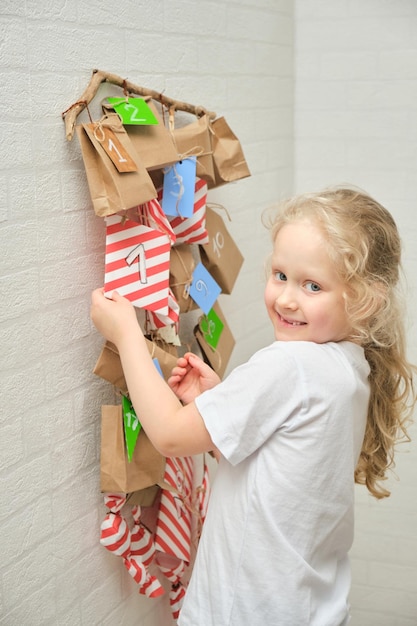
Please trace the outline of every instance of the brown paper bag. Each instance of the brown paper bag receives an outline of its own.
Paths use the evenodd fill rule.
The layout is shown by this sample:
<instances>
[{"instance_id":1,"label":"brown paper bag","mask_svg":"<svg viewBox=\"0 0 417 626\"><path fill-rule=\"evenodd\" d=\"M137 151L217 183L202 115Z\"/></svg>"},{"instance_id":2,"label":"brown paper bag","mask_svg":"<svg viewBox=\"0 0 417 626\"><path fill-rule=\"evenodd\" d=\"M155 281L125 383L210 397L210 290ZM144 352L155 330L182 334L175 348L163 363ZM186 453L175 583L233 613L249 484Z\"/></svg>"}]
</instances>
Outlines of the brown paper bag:
<instances>
[{"instance_id":1,"label":"brown paper bag","mask_svg":"<svg viewBox=\"0 0 417 626\"><path fill-rule=\"evenodd\" d=\"M164 124L154 103L150 100L146 100L149 107L158 121L158 125L130 125L125 127L129 137L137 153L147 170L156 170L172 164L178 161L178 153L171 134Z\"/></svg>"},{"instance_id":2,"label":"brown paper bag","mask_svg":"<svg viewBox=\"0 0 417 626\"><path fill-rule=\"evenodd\" d=\"M210 131L210 120L208 115L204 115L194 122L183 127L172 130L173 136L176 145L179 158L193 155L197 156L197 165L196 176L205 180L210 185L215 183L215 176Z\"/></svg>"},{"instance_id":3,"label":"brown paper bag","mask_svg":"<svg viewBox=\"0 0 417 626\"><path fill-rule=\"evenodd\" d=\"M139 491L134 492L129 495L126 502L131 506L138 505L145 507L149 507L153 505L161 489L159 485L156 484L146 488Z\"/></svg>"},{"instance_id":4,"label":"brown paper bag","mask_svg":"<svg viewBox=\"0 0 417 626\"><path fill-rule=\"evenodd\" d=\"M207 183L209 188L215 187L223 184L250 176L250 172L244 156L240 142L227 123L223 116L211 122L211 137L215 176L215 181Z\"/></svg>"},{"instance_id":5,"label":"brown paper bag","mask_svg":"<svg viewBox=\"0 0 417 626\"><path fill-rule=\"evenodd\" d=\"M185 313L198 308L198 306L189 294L189 290L192 280L192 276L196 265L191 248L188 244L181 244L171 249L170 264L170 287L178 304L180 309L180 313Z\"/></svg>"},{"instance_id":6,"label":"brown paper bag","mask_svg":"<svg viewBox=\"0 0 417 626\"><path fill-rule=\"evenodd\" d=\"M204 331L200 322L195 328L194 331L195 336L204 358L205 362L209 364L216 373L222 378L226 369L229 360L235 344L235 340L227 323L218 302L216 302L212 307L215 312L222 322L224 326L218 342L215 349L206 341Z\"/></svg>"},{"instance_id":7,"label":"brown paper bag","mask_svg":"<svg viewBox=\"0 0 417 626\"><path fill-rule=\"evenodd\" d=\"M129 395L118 351L115 345L108 341L106 341L103 347L93 370L93 373L114 385L118 389L125 395ZM165 380L169 378L177 360L177 352L175 346L165 344L164 349L160 341L158 345L145 337L149 353L152 358L157 358Z\"/></svg>"},{"instance_id":8,"label":"brown paper bag","mask_svg":"<svg viewBox=\"0 0 417 626\"><path fill-rule=\"evenodd\" d=\"M118 389L125 395L128 395L128 391L118 351L116 347L113 343L106 341L103 347L93 370L93 373L114 385Z\"/></svg>"},{"instance_id":9,"label":"brown paper bag","mask_svg":"<svg viewBox=\"0 0 417 626\"><path fill-rule=\"evenodd\" d=\"M206 268L221 288L223 293L230 294L243 263L244 259L240 251L227 229L224 221L218 213L207 205L206 210L206 226L209 236L209 243L204 245L199 245L201 261Z\"/></svg>"},{"instance_id":10,"label":"brown paper bag","mask_svg":"<svg viewBox=\"0 0 417 626\"><path fill-rule=\"evenodd\" d=\"M100 480L100 486L102 493L111 491L129 493L150 487L163 480L165 468L165 458L154 448L143 429L139 433L132 460L128 463L124 434L122 407L118 405L104 405L102 408L101 429Z\"/></svg>"},{"instance_id":11,"label":"brown paper bag","mask_svg":"<svg viewBox=\"0 0 417 626\"><path fill-rule=\"evenodd\" d=\"M157 193L152 181L145 167L136 153L130 140L117 114L110 114L97 123L77 125L76 130L80 144L89 188L94 210L97 215L102 217L116 213L146 202L156 197ZM115 136L124 158L130 157L136 167L136 171L119 171L107 152L103 147L103 140L104 135L99 128L100 124L111 131ZM118 153L114 149L113 153Z\"/></svg>"},{"instance_id":12,"label":"brown paper bag","mask_svg":"<svg viewBox=\"0 0 417 626\"><path fill-rule=\"evenodd\" d=\"M147 341L148 350L152 358L157 358L159 364L161 368L165 382L171 376L172 370L175 366L178 358L178 352L177 347L172 344L169 344L161 338L154 337L152 340L145 337L146 343Z\"/></svg>"}]
</instances>

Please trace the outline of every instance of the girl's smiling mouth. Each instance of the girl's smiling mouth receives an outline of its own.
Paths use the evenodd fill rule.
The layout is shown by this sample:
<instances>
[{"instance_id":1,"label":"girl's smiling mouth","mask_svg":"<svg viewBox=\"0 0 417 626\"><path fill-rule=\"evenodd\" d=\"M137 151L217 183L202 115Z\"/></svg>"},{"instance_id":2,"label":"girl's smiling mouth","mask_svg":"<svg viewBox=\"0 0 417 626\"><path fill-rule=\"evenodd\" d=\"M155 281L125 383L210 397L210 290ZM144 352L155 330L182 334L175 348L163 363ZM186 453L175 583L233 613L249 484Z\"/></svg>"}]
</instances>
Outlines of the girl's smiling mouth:
<instances>
[{"instance_id":1,"label":"girl's smiling mouth","mask_svg":"<svg viewBox=\"0 0 417 626\"><path fill-rule=\"evenodd\" d=\"M291 320L283 317L280 313L277 312L278 320L279 318L280 323L286 326L295 327L299 326L304 325L307 323L305 322L295 320Z\"/></svg>"}]
</instances>

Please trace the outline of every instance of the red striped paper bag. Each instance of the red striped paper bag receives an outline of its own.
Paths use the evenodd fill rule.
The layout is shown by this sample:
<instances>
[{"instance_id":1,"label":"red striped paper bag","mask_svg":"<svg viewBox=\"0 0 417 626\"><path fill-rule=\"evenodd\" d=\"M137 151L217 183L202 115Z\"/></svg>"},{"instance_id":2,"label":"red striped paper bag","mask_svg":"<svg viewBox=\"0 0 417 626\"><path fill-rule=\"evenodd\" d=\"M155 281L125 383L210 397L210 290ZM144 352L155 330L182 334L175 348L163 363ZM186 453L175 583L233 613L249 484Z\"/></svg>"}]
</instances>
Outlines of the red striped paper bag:
<instances>
[{"instance_id":1,"label":"red striped paper bag","mask_svg":"<svg viewBox=\"0 0 417 626\"><path fill-rule=\"evenodd\" d=\"M167 235L149 227L117 215L105 218L106 228L105 279L104 278L105 295L109 295L115 290L130 300L135 307L149 310L164 315L168 315L170 241Z\"/></svg>"},{"instance_id":2,"label":"red striped paper bag","mask_svg":"<svg viewBox=\"0 0 417 626\"><path fill-rule=\"evenodd\" d=\"M155 534L155 547L157 551L175 556L189 564L191 556L191 526L192 522L191 509L191 502L193 475L193 457L180 458L167 458L164 479L174 490L162 489L161 497Z\"/></svg>"}]
</instances>

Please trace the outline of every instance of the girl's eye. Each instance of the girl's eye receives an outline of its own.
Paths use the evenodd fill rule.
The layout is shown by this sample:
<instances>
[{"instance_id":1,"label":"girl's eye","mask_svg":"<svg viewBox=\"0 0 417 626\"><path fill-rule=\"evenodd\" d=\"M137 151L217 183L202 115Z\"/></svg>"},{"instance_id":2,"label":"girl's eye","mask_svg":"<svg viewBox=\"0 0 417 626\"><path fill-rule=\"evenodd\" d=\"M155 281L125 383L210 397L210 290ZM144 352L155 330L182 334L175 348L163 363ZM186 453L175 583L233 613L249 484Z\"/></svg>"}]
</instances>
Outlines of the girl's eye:
<instances>
[{"instance_id":1,"label":"girl's eye","mask_svg":"<svg viewBox=\"0 0 417 626\"><path fill-rule=\"evenodd\" d=\"M277 281L286 281L287 279L286 275L283 272L277 271L275 273L274 271L274 276Z\"/></svg>"},{"instance_id":2,"label":"girl's eye","mask_svg":"<svg viewBox=\"0 0 417 626\"><path fill-rule=\"evenodd\" d=\"M306 289L311 292L317 292L321 291L321 287L317 284L311 281L308 281L305 285Z\"/></svg>"}]
</instances>

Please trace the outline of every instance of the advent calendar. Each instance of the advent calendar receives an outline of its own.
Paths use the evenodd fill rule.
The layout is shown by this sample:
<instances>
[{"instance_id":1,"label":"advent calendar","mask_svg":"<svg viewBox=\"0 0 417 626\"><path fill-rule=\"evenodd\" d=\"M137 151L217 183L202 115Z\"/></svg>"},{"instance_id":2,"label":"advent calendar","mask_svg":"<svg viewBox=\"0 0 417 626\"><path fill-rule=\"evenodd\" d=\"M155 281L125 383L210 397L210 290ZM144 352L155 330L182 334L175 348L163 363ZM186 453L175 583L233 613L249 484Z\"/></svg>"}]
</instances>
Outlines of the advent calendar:
<instances>
[{"instance_id":1,"label":"advent calendar","mask_svg":"<svg viewBox=\"0 0 417 626\"><path fill-rule=\"evenodd\" d=\"M77 133L94 213L105 222L103 273L105 294L110 296L114 289L130 300L144 321L148 349L161 376L167 379L181 351L197 350L222 378L234 345L234 339L218 301L220 294L230 295L244 260L226 225L227 209L210 201L210 190L250 175L240 142L225 120L204 108L173 99L152 90L140 87L114 74L95 70L85 92L63 114L68 140ZM151 566L168 580L171 586L169 593L173 619L178 617L186 590L182 577L190 565L192 517L196 517L199 532L204 521L210 490L207 458L202 459L200 486L196 489L195 461L191 458L165 459L151 446L129 399L129 394L116 348L107 341L98 357L94 372L114 386L120 397L120 404L102 407L101 452L101 487L108 511L101 527L101 545L119 557L143 594L151 598L160 596L165 591ZM119 86L120 96L104 98L100 103L101 113L93 119L89 106L103 82ZM194 346L182 345L181 317L191 311L195 313ZM129 525L123 515L124 505L131 505L133 524ZM77 124L78 115L85 109L90 121Z\"/></svg>"}]
</instances>

